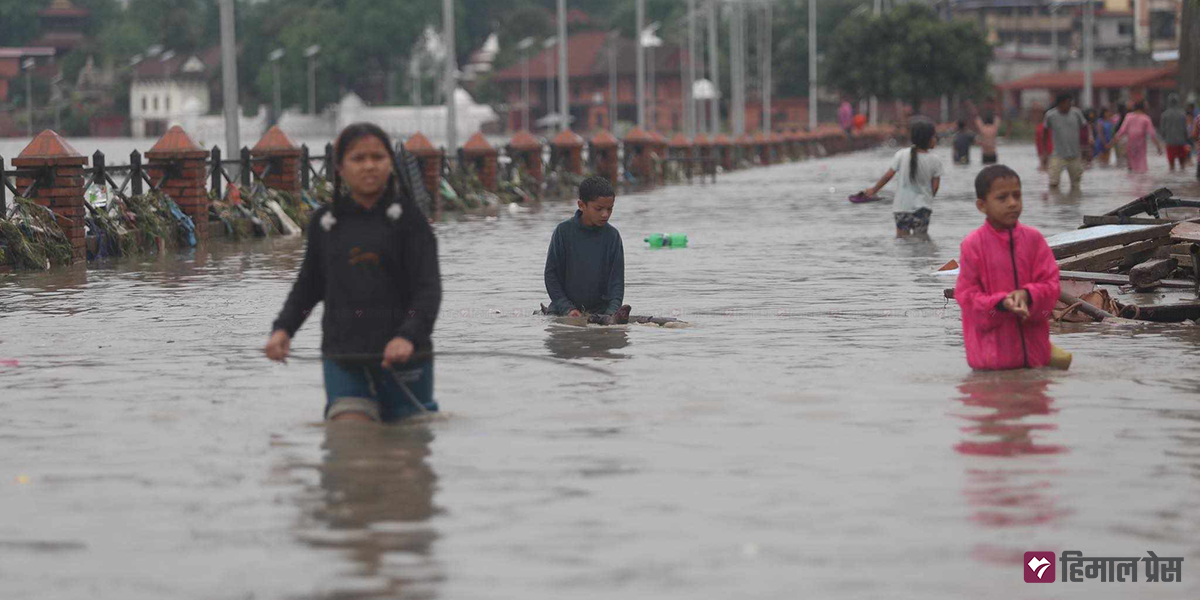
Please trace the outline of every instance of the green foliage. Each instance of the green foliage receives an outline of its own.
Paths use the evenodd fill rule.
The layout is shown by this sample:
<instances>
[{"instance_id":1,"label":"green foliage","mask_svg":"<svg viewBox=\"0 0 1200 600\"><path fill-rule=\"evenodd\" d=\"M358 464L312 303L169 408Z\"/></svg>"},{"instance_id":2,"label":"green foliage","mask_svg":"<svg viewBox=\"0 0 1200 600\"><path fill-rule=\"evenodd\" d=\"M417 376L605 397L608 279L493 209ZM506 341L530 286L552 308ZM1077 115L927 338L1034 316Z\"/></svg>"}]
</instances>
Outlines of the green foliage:
<instances>
[{"instance_id":1,"label":"green foliage","mask_svg":"<svg viewBox=\"0 0 1200 600\"><path fill-rule=\"evenodd\" d=\"M0 45L7 46L24 46L37 39L40 34L40 30L37 13L49 4L49 0L0 0Z\"/></svg>"},{"instance_id":2,"label":"green foliage","mask_svg":"<svg viewBox=\"0 0 1200 600\"><path fill-rule=\"evenodd\" d=\"M988 84L986 69L993 53L983 34L972 22L958 20L943 21L930 9L922 5L906 4L879 17L846 19L833 32L827 67L822 73L830 85L856 97L876 96L884 100L901 100L917 106L921 99L948 94L977 95L985 90Z\"/></svg>"}]
</instances>

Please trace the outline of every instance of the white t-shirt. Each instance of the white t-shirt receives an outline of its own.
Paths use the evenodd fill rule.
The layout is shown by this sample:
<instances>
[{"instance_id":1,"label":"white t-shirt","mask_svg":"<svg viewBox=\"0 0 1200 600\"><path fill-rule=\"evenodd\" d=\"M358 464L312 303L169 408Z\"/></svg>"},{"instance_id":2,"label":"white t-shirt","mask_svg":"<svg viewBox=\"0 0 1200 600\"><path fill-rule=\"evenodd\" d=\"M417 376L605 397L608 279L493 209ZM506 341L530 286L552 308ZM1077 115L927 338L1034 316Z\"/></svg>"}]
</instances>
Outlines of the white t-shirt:
<instances>
[{"instance_id":1,"label":"white t-shirt","mask_svg":"<svg viewBox=\"0 0 1200 600\"><path fill-rule=\"evenodd\" d=\"M914 152L911 146L896 152L890 166L896 173L894 177L897 187L893 202L893 212L911 213L921 208L932 209L933 197L932 180L943 175L943 167L941 161L928 152ZM910 158L914 153L918 157L916 180L909 179Z\"/></svg>"}]
</instances>

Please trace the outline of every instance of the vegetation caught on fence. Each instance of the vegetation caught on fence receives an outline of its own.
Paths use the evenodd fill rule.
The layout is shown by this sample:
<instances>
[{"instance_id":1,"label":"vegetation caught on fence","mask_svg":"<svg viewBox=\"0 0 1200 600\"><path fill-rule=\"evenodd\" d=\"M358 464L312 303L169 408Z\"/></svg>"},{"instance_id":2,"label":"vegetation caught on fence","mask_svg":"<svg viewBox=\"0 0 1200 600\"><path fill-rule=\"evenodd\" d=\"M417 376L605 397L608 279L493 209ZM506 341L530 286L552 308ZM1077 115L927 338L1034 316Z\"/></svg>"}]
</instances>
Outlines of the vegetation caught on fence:
<instances>
[{"instance_id":1,"label":"vegetation caught on fence","mask_svg":"<svg viewBox=\"0 0 1200 600\"><path fill-rule=\"evenodd\" d=\"M15 268L29 270L44 270L55 266L71 264L72 256L71 244L57 223L55 215L47 208L25 198L15 197L8 215L0 216L0 266L11 266Z\"/></svg>"}]
</instances>

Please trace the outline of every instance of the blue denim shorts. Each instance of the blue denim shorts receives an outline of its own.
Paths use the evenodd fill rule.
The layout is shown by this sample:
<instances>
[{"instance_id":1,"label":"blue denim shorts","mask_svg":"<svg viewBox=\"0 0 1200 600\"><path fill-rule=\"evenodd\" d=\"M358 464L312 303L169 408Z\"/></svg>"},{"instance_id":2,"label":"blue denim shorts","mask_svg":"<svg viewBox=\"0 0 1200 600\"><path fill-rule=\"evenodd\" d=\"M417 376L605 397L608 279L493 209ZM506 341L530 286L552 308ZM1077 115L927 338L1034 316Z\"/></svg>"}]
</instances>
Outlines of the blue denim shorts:
<instances>
[{"instance_id":1,"label":"blue denim shorts","mask_svg":"<svg viewBox=\"0 0 1200 600\"><path fill-rule=\"evenodd\" d=\"M392 422L428 412L437 412L439 407L433 398L433 360L412 361L386 370L377 363L369 364L344 363L325 358L323 365L327 403L324 414L328 418L339 412L350 410L364 413L376 420L384 422Z\"/></svg>"}]
</instances>

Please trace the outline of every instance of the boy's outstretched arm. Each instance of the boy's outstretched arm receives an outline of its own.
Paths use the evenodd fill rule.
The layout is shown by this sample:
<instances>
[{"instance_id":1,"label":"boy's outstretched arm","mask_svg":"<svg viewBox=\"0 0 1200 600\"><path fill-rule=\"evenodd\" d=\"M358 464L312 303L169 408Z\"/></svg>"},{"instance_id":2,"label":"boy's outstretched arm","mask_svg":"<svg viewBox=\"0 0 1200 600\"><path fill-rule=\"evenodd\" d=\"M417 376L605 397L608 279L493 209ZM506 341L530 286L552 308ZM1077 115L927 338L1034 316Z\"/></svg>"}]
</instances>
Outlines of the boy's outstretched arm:
<instances>
[{"instance_id":1,"label":"boy's outstretched arm","mask_svg":"<svg viewBox=\"0 0 1200 600\"><path fill-rule=\"evenodd\" d=\"M986 331L994 329L1004 323L1006 318L1011 318L1007 312L1001 310L998 305L1006 298L1007 292L988 293L984 291L977 265L981 264L977 251L964 241L960 251L960 268L955 288L955 299L964 313L971 313L972 321L978 324L979 329Z\"/></svg>"},{"instance_id":2,"label":"boy's outstretched arm","mask_svg":"<svg viewBox=\"0 0 1200 600\"><path fill-rule=\"evenodd\" d=\"M552 236L547 255L544 273L544 279L546 288L551 300L550 311L554 314L566 314L576 308L568 298L564 290L560 274L561 247L562 242L557 229Z\"/></svg>"},{"instance_id":3,"label":"boy's outstretched arm","mask_svg":"<svg viewBox=\"0 0 1200 600\"><path fill-rule=\"evenodd\" d=\"M1059 299L1060 293L1060 279L1059 268L1051 250L1043 237L1039 233L1036 242L1039 246L1034 263L1032 278L1023 288L1030 294L1029 312L1032 318L1045 320L1051 318L1053 310Z\"/></svg>"},{"instance_id":4,"label":"boy's outstretched arm","mask_svg":"<svg viewBox=\"0 0 1200 600\"><path fill-rule=\"evenodd\" d=\"M608 305L606 309L606 314L614 314L622 306L624 291L624 268L623 243L618 236L615 248L612 253L608 278L608 287L607 291Z\"/></svg>"}]
</instances>

